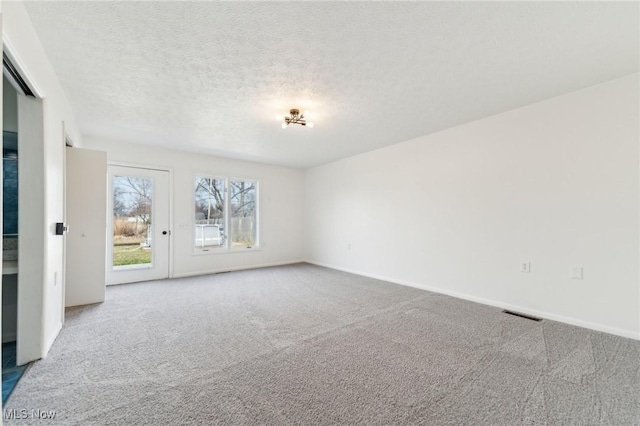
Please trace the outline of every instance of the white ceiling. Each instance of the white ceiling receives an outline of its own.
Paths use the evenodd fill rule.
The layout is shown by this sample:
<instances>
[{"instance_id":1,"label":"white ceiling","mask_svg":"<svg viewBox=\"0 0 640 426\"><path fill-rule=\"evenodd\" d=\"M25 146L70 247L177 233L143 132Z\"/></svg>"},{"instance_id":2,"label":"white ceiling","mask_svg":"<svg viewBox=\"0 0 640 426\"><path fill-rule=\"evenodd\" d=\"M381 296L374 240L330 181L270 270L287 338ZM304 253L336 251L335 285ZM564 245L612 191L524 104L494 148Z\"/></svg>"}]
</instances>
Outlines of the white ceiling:
<instances>
[{"instance_id":1,"label":"white ceiling","mask_svg":"<svg viewBox=\"0 0 640 426\"><path fill-rule=\"evenodd\" d=\"M345 2L264 3L260 2L82 2L25 2L25 6L72 105L84 136L126 141L298 167L309 167L420 136L639 71L639 4L602 2L488 2ZM281 118L292 107L309 110L316 128L280 128Z\"/></svg>"}]
</instances>

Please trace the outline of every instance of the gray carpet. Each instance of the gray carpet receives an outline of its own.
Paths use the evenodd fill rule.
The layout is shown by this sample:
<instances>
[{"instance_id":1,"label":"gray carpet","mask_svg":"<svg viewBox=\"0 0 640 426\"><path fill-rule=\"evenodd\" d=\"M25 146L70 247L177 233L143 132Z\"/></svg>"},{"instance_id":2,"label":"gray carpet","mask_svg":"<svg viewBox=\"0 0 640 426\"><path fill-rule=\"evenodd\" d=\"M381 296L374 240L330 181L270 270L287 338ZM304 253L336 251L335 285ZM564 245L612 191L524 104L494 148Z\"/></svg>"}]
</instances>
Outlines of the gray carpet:
<instances>
[{"instance_id":1,"label":"gray carpet","mask_svg":"<svg viewBox=\"0 0 640 426\"><path fill-rule=\"evenodd\" d=\"M106 303L68 310L66 323L49 356L29 369L4 409L57 410L54 421L5 421L9 424L138 424L161 425L194 424L423 424L427 425L602 424L640 424L640 342L549 321L535 322L503 314L499 309L306 264L287 266L199 277L108 287Z\"/></svg>"}]
</instances>

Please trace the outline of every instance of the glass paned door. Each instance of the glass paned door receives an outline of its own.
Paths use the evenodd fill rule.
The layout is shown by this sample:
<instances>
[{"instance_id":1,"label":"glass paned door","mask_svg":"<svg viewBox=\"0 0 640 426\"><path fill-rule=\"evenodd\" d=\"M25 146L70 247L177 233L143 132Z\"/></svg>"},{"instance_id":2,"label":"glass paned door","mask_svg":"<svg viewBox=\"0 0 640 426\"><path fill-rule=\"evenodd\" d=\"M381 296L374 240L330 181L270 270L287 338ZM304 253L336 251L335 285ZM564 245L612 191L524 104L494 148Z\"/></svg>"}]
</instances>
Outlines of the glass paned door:
<instances>
[{"instance_id":1,"label":"glass paned door","mask_svg":"<svg viewBox=\"0 0 640 426\"><path fill-rule=\"evenodd\" d=\"M167 171L118 166L109 166L109 238L107 270L107 283L112 284L168 278L170 233L169 228L169 180Z\"/></svg>"}]
</instances>

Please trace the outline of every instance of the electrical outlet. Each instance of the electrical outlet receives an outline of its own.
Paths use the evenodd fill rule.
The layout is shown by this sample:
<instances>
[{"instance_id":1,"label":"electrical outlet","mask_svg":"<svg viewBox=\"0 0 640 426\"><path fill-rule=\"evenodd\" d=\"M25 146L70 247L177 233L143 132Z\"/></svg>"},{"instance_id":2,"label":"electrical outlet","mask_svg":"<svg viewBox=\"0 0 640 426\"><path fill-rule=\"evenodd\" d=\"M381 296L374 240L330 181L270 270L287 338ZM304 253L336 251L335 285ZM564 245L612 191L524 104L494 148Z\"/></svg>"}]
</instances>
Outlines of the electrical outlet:
<instances>
[{"instance_id":1,"label":"electrical outlet","mask_svg":"<svg viewBox=\"0 0 640 426\"><path fill-rule=\"evenodd\" d=\"M570 269L570 279L582 280L583 278L583 268L580 266L571 266Z\"/></svg>"},{"instance_id":2,"label":"electrical outlet","mask_svg":"<svg viewBox=\"0 0 640 426\"><path fill-rule=\"evenodd\" d=\"M531 273L531 262L528 261L524 261L520 263L520 272L525 273Z\"/></svg>"}]
</instances>

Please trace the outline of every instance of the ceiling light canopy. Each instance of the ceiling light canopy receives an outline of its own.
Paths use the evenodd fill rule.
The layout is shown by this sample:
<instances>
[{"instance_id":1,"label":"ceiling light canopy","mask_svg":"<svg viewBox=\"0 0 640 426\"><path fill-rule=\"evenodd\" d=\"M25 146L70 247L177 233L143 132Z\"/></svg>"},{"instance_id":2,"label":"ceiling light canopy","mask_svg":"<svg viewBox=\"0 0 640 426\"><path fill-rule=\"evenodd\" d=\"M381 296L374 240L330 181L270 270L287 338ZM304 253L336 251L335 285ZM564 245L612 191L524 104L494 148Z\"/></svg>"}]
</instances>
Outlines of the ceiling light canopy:
<instances>
[{"instance_id":1,"label":"ceiling light canopy","mask_svg":"<svg viewBox=\"0 0 640 426\"><path fill-rule=\"evenodd\" d=\"M290 115L284 117L284 121L282 124L282 128L285 129L291 124L298 124L307 127L314 127L313 123L305 119L305 114L309 114L306 111L303 115L298 109L290 109Z\"/></svg>"}]
</instances>

